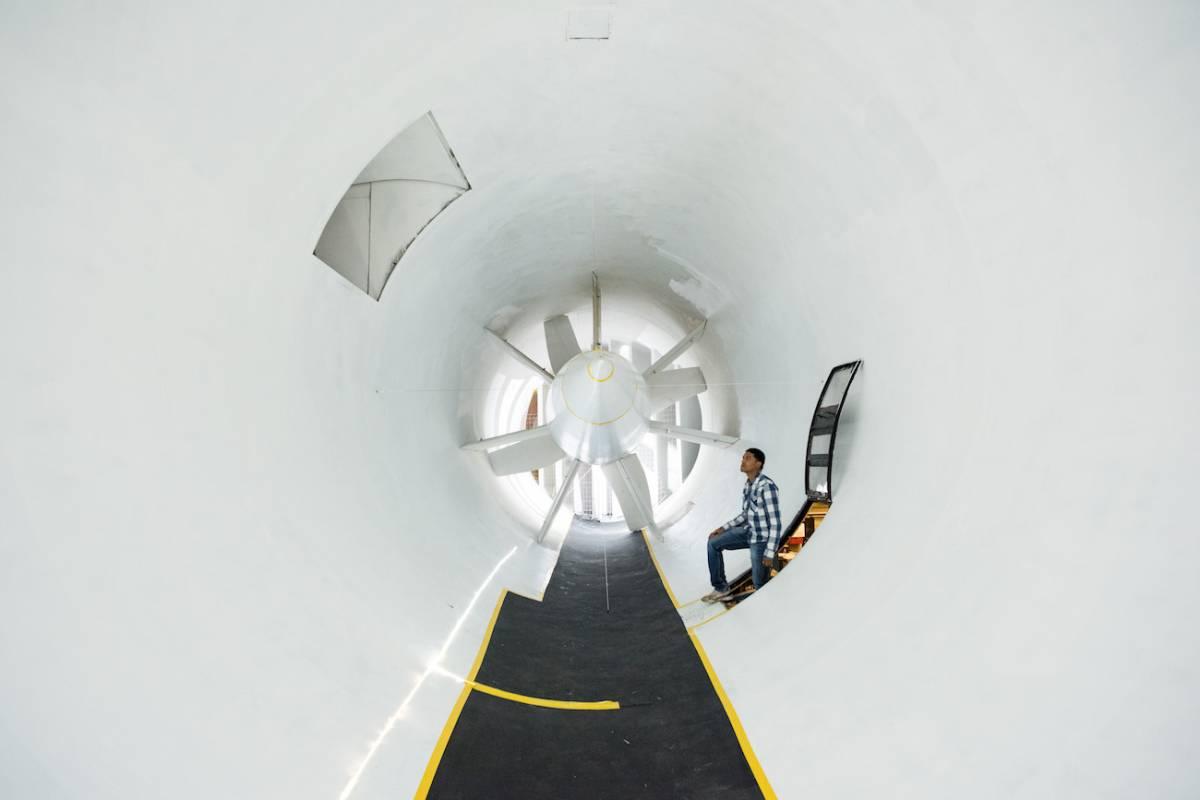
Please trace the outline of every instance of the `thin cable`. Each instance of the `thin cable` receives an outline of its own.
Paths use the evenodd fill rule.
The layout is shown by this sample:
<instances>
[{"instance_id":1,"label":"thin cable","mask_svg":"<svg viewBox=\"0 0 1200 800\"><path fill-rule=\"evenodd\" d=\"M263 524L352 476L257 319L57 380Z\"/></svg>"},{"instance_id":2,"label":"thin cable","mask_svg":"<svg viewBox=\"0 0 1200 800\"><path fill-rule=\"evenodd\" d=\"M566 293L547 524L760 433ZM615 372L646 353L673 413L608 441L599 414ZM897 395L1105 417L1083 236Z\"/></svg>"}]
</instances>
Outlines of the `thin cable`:
<instances>
[{"instance_id":1,"label":"thin cable","mask_svg":"<svg viewBox=\"0 0 1200 800\"><path fill-rule=\"evenodd\" d=\"M400 393L442 393L460 392L483 393L497 393L507 391L507 387L458 387L454 388L432 387L378 387L374 390L379 394L395 392ZM706 388L721 387L775 386L780 387L812 385L810 381L792 380L782 380L778 381L745 381L705 383ZM694 386L698 387L702 384L675 384L676 387Z\"/></svg>"}]
</instances>

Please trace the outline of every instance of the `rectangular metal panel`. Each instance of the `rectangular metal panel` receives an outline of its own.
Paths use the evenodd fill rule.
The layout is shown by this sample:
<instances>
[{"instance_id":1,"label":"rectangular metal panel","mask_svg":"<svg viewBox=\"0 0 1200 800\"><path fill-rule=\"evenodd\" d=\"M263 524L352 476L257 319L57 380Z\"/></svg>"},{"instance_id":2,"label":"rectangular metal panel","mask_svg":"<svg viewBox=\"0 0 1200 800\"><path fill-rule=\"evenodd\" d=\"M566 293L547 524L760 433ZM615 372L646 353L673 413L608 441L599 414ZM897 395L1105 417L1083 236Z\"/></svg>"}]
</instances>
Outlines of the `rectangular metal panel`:
<instances>
[{"instance_id":1,"label":"rectangular metal panel","mask_svg":"<svg viewBox=\"0 0 1200 800\"><path fill-rule=\"evenodd\" d=\"M379 298L395 265L420 232L447 206L462 194L462 190L454 187L417 181L400 180L371 183L369 272L368 277L368 293L375 298Z\"/></svg>"},{"instance_id":2,"label":"rectangular metal panel","mask_svg":"<svg viewBox=\"0 0 1200 800\"><path fill-rule=\"evenodd\" d=\"M319 259L363 291L367 291L370 219L370 201L366 187L353 187L338 204L325 227L317 244L314 253Z\"/></svg>"},{"instance_id":3,"label":"rectangular metal panel","mask_svg":"<svg viewBox=\"0 0 1200 800\"><path fill-rule=\"evenodd\" d=\"M427 113L401 132L385 145L359 175L354 183L365 183L398 179L415 180L445 184L465 191L471 187L432 115Z\"/></svg>"}]
</instances>

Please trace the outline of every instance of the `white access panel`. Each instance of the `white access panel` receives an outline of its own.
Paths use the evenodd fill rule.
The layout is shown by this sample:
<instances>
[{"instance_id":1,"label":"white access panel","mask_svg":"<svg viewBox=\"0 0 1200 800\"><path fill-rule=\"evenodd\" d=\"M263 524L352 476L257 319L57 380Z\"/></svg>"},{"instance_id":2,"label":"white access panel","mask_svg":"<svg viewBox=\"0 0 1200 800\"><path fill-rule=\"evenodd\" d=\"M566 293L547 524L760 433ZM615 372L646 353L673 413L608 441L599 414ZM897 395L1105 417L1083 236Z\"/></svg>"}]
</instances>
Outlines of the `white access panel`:
<instances>
[{"instance_id":1,"label":"white access panel","mask_svg":"<svg viewBox=\"0 0 1200 800\"><path fill-rule=\"evenodd\" d=\"M439 213L471 187L431 114L425 114L395 137L363 170L338 205L322 233L314 254L373 298L379 299L395 267L414 240Z\"/></svg>"}]
</instances>

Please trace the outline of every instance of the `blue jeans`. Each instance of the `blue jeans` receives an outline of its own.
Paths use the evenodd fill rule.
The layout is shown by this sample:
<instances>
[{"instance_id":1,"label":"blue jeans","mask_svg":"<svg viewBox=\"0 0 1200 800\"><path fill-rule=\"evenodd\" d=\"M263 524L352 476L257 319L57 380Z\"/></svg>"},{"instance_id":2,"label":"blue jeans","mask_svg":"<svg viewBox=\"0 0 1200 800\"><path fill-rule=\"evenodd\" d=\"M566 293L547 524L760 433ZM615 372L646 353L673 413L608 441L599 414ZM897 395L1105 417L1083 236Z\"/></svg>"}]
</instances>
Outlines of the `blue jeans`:
<instances>
[{"instance_id":1,"label":"blue jeans","mask_svg":"<svg viewBox=\"0 0 1200 800\"><path fill-rule=\"evenodd\" d=\"M766 542L750 543L750 528L742 526L728 529L716 537L708 539L707 545L708 563L710 574L710 582L715 591L729 588L725 574L723 552L727 550L750 549L752 583L757 590L769 580L769 569L762 564L766 546Z\"/></svg>"}]
</instances>

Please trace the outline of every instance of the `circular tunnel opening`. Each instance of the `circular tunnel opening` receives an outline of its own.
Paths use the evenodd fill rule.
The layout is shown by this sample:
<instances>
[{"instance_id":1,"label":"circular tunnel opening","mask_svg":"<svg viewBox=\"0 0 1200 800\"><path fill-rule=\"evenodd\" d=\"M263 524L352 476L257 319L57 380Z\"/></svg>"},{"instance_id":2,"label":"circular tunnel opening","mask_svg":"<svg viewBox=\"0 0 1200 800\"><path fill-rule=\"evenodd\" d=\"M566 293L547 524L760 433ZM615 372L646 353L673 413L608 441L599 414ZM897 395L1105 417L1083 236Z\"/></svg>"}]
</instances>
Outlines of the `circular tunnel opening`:
<instances>
[{"instance_id":1,"label":"circular tunnel opening","mask_svg":"<svg viewBox=\"0 0 1200 800\"><path fill-rule=\"evenodd\" d=\"M704 429L706 420L720 417L703 381L701 365L711 360L701 336L678 355L671 353L695 326L695 318L682 319L652 302L624 302L621 295L604 305L599 342L588 342L582 334L592 331L592 309L577 305L559 317L571 324L568 329L582 350L588 344L617 357L640 375L653 372L667 385L678 380L683 386L665 394L654 388L647 390L657 400L647 420L652 427L641 434L627 448L644 470L650 514L656 520L666 516L678 520L696 489L697 464L701 462L701 444L661 433L665 428ZM502 449L488 455L506 498L536 519L543 519L552 509L557 495L564 492L562 503L576 520L619 526L628 522L620 487L599 462L571 470L571 459L549 445L542 453L530 448L530 458L515 469ZM554 384L551 370L540 373L501 347L487 347L483 357L493 373L477 404L476 427L483 439L551 427L563 411L552 402ZM538 364L552 363L554 343L548 341L545 314L534 313L509 323L500 339ZM609 421L600 420L596 427L604 431Z\"/></svg>"}]
</instances>

